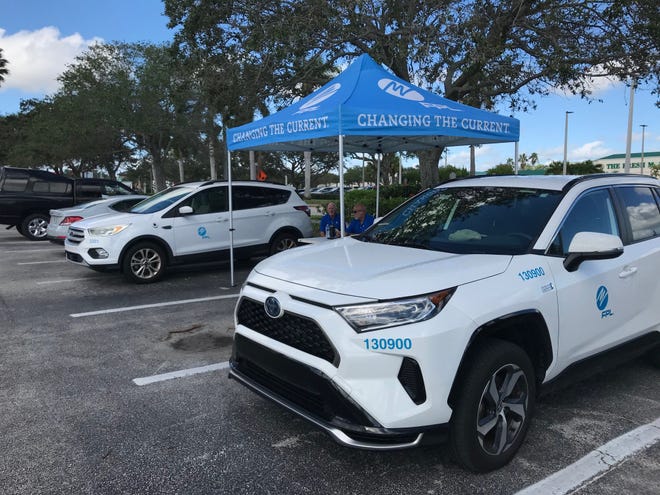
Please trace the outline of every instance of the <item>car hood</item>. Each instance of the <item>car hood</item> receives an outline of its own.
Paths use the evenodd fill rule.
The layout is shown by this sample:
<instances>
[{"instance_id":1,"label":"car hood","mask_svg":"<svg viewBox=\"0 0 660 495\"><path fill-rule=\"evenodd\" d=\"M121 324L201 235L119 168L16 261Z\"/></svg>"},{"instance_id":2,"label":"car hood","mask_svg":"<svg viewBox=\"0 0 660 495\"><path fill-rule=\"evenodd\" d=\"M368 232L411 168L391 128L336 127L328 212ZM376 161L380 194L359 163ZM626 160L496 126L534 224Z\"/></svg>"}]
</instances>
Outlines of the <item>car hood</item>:
<instances>
[{"instance_id":1,"label":"car hood","mask_svg":"<svg viewBox=\"0 0 660 495\"><path fill-rule=\"evenodd\" d=\"M505 271L511 260L511 255L458 254L364 242L348 238L293 249L267 259L257 265L254 271L264 276L282 280L303 286L341 294L374 299L388 299L426 293L461 285L496 275Z\"/></svg>"},{"instance_id":2,"label":"car hood","mask_svg":"<svg viewBox=\"0 0 660 495\"><path fill-rule=\"evenodd\" d=\"M125 213L111 214L103 214L91 217L89 217L75 223L76 227L85 229L120 224L129 224L134 222L136 214Z\"/></svg>"}]
</instances>

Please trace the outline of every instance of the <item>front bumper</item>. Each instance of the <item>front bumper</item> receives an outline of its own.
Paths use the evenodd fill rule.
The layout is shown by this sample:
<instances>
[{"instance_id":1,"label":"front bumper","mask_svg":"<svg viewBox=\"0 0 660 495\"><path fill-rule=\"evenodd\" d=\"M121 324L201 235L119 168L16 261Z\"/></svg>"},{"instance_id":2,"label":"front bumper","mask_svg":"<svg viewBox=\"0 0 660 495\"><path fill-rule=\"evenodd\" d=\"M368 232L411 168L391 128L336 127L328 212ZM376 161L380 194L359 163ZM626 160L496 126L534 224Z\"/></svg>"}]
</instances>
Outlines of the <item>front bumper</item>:
<instances>
[{"instance_id":1,"label":"front bumper","mask_svg":"<svg viewBox=\"0 0 660 495\"><path fill-rule=\"evenodd\" d=\"M424 443L438 443L446 440L449 426L445 424L408 428L386 428L381 425L332 382L328 377L318 370L280 354L237 333L235 337L233 354L230 364L230 376L257 393L284 407L320 428L341 445L371 450L390 450L412 448Z\"/></svg>"},{"instance_id":2,"label":"front bumper","mask_svg":"<svg viewBox=\"0 0 660 495\"><path fill-rule=\"evenodd\" d=\"M121 251L122 241L113 237L101 238L88 236L83 229L70 227L68 235L64 243L66 258L70 262L91 267L100 267L106 269L110 269L119 267L119 254Z\"/></svg>"}]
</instances>

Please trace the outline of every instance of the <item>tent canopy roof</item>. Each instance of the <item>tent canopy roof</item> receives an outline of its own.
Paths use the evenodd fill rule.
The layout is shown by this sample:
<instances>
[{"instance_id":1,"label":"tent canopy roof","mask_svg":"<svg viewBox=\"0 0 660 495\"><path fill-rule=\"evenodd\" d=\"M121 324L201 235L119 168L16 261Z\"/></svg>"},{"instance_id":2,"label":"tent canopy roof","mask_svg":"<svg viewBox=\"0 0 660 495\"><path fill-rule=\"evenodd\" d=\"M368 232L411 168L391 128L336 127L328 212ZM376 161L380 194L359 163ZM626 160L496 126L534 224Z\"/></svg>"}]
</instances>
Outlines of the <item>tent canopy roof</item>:
<instances>
[{"instance_id":1,"label":"tent canopy roof","mask_svg":"<svg viewBox=\"0 0 660 495\"><path fill-rule=\"evenodd\" d=\"M460 104L413 85L393 75L365 54L357 58L345 71L316 91L279 112L245 125L227 130L228 150L311 151L337 152L339 144L339 136L343 135L344 152L376 152L413 151L450 146L519 141L519 123L517 119Z\"/></svg>"}]
</instances>

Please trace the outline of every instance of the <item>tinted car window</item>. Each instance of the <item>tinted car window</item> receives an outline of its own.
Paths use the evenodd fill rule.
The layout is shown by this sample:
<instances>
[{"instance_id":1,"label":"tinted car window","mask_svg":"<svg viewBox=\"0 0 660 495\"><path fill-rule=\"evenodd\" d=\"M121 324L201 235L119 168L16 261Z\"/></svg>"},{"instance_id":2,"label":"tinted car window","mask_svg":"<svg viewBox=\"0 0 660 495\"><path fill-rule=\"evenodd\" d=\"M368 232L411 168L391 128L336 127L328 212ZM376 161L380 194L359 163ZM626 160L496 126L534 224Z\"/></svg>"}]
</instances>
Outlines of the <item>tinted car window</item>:
<instances>
[{"instance_id":1,"label":"tinted car window","mask_svg":"<svg viewBox=\"0 0 660 495\"><path fill-rule=\"evenodd\" d=\"M28 174L19 173L11 172L6 172L5 178L2 187L2 191L13 192L22 192L26 190L28 184L29 178Z\"/></svg>"},{"instance_id":2,"label":"tinted car window","mask_svg":"<svg viewBox=\"0 0 660 495\"><path fill-rule=\"evenodd\" d=\"M126 199L118 202L110 206L111 209L121 212L129 211L132 207L144 199L142 198L133 198L131 199Z\"/></svg>"},{"instance_id":3,"label":"tinted car window","mask_svg":"<svg viewBox=\"0 0 660 495\"><path fill-rule=\"evenodd\" d=\"M286 203L290 197L292 191L281 189L252 186L235 186L232 188L233 198L233 209L238 210L272 206Z\"/></svg>"},{"instance_id":4,"label":"tinted car window","mask_svg":"<svg viewBox=\"0 0 660 495\"><path fill-rule=\"evenodd\" d=\"M560 193L556 191L494 187L448 188L429 190L414 198L386 216L358 239L373 242L457 253L515 254L526 252L540 232L560 200Z\"/></svg>"},{"instance_id":5,"label":"tinted car window","mask_svg":"<svg viewBox=\"0 0 660 495\"><path fill-rule=\"evenodd\" d=\"M103 182L101 185L103 194L108 196L125 195L136 194L129 187L119 182Z\"/></svg>"},{"instance_id":6,"label":"tinted car window","mask_svg":"<svg viewBox=\"0 0 660 495\"><path fill-rule=\"evenodd\" d=\"M615 211L610 193L607 188L587 193L580 197L573 206L566 217L560 230L553 242L550 249L550 254L557 254L566 255L574 235L579 232L595 232L616 235L620 235Z\"/></svg>"},{"instance_id":7,"label":"tinted car window","mask_svg":"<svg viewBox=\"0 0 660 495\"><path fill-rule=\"evenodd\" d=\"M660 236L660 211L651 189L647 187L618 187L617 193L623 203L625 212L628 218L631 229L632 237L633 242Z\"/></svg>"},{"instance_id":8,"label":"tinted car window","mask_svg":"<svg viewBox=\"0 0 660 495\"><path fill-rule=\"evenodd\" d=\"M227 189L226 185L221 187L215 187L203 190L195 194L181 203L178 207L185 206L190 206L193 210L193 214L202 214L223 212L228 210L227 199Z\"/></svg>"}]
</instances>

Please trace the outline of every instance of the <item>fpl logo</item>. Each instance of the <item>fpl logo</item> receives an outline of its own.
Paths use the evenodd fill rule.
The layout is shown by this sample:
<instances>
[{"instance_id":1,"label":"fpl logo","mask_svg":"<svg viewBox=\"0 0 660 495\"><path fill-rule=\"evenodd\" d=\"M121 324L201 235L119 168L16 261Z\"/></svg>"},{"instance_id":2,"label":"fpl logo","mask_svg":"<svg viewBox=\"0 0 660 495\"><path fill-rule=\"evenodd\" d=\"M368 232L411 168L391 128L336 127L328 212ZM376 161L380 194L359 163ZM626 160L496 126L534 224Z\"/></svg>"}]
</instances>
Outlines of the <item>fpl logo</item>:
<instances>
[{"instance_id":1,"label":"fpl logo","mask_svg":"<svg viewBox=\"0 0 660 495\"><path fill-rule=\"evenodd\" d=\"M420 102L424 100L424 97L416 90L404 84L390 79L385 78L378 81L378 87L390 95L407 100Z\"/></svg>"},{"instance_id":2,"label":"fpl logo","mask_svg":"<svg viewBox=\"0 0 660 495\"><path fill-rule=\"evenodd\" d=\"M596 296L596 304L597 308L601 311L601 319L608 317L613 316L613 313L611 309L606 309L608 305L609 300L608 289L604 286L600 286L597 291Z\"/></svg>"}]
</instances>

